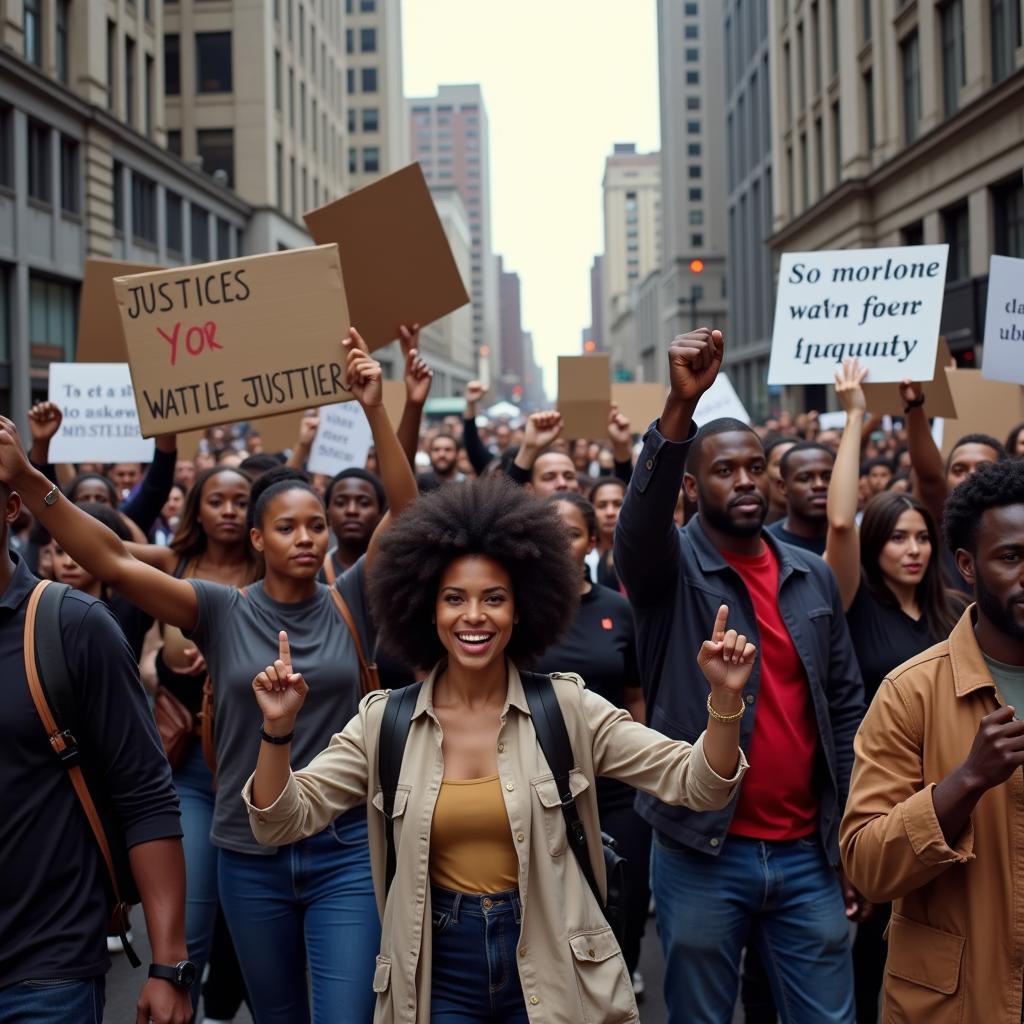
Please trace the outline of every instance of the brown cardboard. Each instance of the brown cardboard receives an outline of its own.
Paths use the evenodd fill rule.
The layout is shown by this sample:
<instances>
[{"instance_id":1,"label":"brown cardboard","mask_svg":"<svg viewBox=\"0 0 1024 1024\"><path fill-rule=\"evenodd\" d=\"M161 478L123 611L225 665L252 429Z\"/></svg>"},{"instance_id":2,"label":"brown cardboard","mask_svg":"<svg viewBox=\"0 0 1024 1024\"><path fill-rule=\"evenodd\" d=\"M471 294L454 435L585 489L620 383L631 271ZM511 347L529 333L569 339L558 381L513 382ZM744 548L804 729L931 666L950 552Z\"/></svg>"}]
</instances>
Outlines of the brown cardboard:
<instances>
[{"instance_id":1,"label":"brown cardboard","mask_svg":"<svg viewBox=\"0 0 1024 1024\"><path fill-rule=\"evenodd\" d=\"M668 390L664 385L655 383L621 382L613 382L611 388L611 401L618 406L620 413L629 420L631 429L634 434L642 434L652 422L661 415Z\"/></svg>"},{"instance_id":2,"label":"brown cardboard","mask_svg":"<svg viewBox=\"0 0 1024 1024\"><path fill-rule=\"evenodd\" d=\"M114 279L143 436L259 418L350 399L352 394L344 388L345 356L341 343L350 328L337 247L332 245L259 255Z\"/></svg>"},{"instance_id":3,"label":"brown cardboard","mask_svg":"<svg viewBox=\"0 0 1024 1024\"><path fill-rule=\"evenodd\" d=\"M81 288L76 350L76 360L80 362L126 362L126 354L123 329L113 284L114 278L164 269L158 265L122 262L99 258L88 258L85 262L84 276Z\"/></svg>"},{"instance_id":4,"label":"brown cardboard","mask_svg":"<svg viewBox=\"0 0 1024 1024\"><path fill-rule=\"evenodd\" d=\"M1012 428L1024 420L1024 388L1020 384L982 379L980 369L947 369L947 376L957 411L957 418L944 421L942 455L947 458L958 439L969 433L986 433L1003 442Z\"/></svg>"},{"instance_id":5,"label":"brown cardboard","mask_svg":"<svg viewBox=\"0 0 1024 1024\"><path fill-rule=\"evenodd\" d=\"M383 403L393 427L396 431L403 415L406 399L406 388L403 380L386 380L382 380L383 393Z\"/></svg>"},{"instance_id":6,"label":"brown cardboard","mask_svg":"<svg viewBox=\"0 0 1024 1024\"><path fill-rule=\"evenodd\" d=\"M956 418L957 410L944 370L954 364L946 340L940 337L936 353L935 369L932 382L921 382L926 400L924 408L928 417ZM903 416L905 404L900 394L898 383L871 383L869 379L862 385L869 412L878 415L890 415Z\"/></svg>"},{"instance_id":7,"label":"brown cardboard","mask_svg":"<svg viewBox=\"0 0 1024 1024\"><path fill-rule=\"evenodd\" d=\"M470 302L419 164L414 163L327 205L303 214L306 225L316 244L337 243L352 323L373 351L397 338L399 325L419 323L422 327Z\"/></svg>"},{"instance_id":8,"label":"brown cardboard","mask_svg":"<svg viewBox=\"0 0 1024 1024\"><path fill-rule=\"evenodd\" d=\"M563 416L562 438L570 439L581 438L594 439L606 437L610 403L612 399L610 372L610 357L606 354L578 356L558 356L558 410Z\"/></svg>"},{"instance_id":9,"label":"brown cardboard","mask_svg":"<svg viewBox=\"0 0 1024 1024\"><path fill-rule=\"evenodd\" d=\"M260 434L263 453L274 454L293 448L298 438L303 410L248 421L252 432ZM185 459L193 459L197 453L199 441L207 436L206 427L178 434L177 443L179 457Z\"/></svg>"}]
</instances>

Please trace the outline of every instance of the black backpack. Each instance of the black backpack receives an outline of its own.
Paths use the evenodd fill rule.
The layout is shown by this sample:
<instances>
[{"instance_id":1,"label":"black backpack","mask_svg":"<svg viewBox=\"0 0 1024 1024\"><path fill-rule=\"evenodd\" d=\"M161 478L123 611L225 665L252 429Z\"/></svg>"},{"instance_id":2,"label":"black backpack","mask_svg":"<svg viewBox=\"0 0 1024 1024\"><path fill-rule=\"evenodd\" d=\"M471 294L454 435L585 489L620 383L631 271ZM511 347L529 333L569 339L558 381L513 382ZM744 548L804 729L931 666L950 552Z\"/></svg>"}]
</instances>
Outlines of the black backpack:
<instances>
[{"instance_id":1,"label":"black backpack","mask_svg":"<svg viewBox=\"0 0 1024 1024\"><path fill-rule=\"evenodd\" d=\"M568 733L550 676L526 671L520 673L538 742L552 772L561 803L569 844L596 899L620 944L623 938L626 906L626 861L617 853L615 839L602 832L602 843L607 882L608 899L603 903L590 860L586 832L570 787L569 774L575 762ZM394 804L400 770L413 712L422 682L389 692L383 715L378 748L378 773L382 792L387 851L385 893L389 893L396 869L396 853L393 822Z\"/></svg>"}]
</instances>

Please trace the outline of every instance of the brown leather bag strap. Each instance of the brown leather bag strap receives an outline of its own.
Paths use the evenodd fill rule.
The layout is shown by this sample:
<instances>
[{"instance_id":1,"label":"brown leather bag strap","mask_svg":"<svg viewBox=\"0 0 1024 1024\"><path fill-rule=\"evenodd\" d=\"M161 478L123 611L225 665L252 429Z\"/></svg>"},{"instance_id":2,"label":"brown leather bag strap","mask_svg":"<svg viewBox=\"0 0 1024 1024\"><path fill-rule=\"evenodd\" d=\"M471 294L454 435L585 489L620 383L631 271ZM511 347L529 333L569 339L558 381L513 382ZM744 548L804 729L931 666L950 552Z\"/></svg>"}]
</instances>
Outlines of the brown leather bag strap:
<instances>
[{"instance_id":1,"label":"brown leather bag strap","mask_svg":"<svg viewBox=\"0 0 1024 1024\"><path fill-rule=\"evenodd\" d=\"M46 731L51 746L58 755L63 755L69 745L64 732L59 729L45 695L39 675L35 657L35 625L37 608L44 589L48 586L50 581L42 580L37 584L29 598L24 629L24 664L30 692L38 714ZM121 906L123 902L108 841L100 818L79 766L72 765L67 772L100 850L110 879L116 903Z\"/></svg>"},{"instance_id":2,"label":"brown leather bag strap","mask_svg":"<svg viewBox=\"0 0 1024 1024\"><path fill-rule=\"evenodd\" d=\"M365 657L360 636L353 617L349 608L336 586L331 585L329 589L332 598L353 639L359 663L362 696L380 688L378 672L376 664L368 663Z\"/></svg>"}]
</instances>

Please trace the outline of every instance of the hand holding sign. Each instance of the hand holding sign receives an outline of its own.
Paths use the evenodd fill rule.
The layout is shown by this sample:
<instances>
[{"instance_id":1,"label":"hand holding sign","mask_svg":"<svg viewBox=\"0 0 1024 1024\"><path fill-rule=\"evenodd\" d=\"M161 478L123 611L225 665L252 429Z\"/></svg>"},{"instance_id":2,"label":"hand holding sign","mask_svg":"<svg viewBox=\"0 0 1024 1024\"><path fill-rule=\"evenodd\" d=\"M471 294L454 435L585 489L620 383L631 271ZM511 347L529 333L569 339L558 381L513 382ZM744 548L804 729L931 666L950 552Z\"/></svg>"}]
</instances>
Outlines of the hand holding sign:
<instances>
[{"instance_id":1,"label":"hand holding sign","mask_svg":"<svg viewBox=\"0 0 1024 1024\"><path fill-rule=\"evenodd\" d=\"M294 672L287 633L282 630L279 634L279 650L277 660L254 678L252 686L268 732L283 735L291 731L296 717L310 689L301 674Z\"/></svg>"},{"instance_id":2,"label":"hand holding sign","mask_svg":"<svg viewBox=\"0 0 1024 1024\"><path fill-rule=\"evenodd\" d=\"M343 345L347 354L346 385L363 408L378 406L382 404L383 393L381 384L382 376L382 369L379 363L369 356L366 344L354 327L350 328L348 337L343 340Z\"/></svg>"},{"instance_id":3,"label":"hand holding sign","mask_svg":"<svg viewBox=\"0 0 1024 1024\"><path fill-rule=\"evenodd\" d=\"M717 614L710 640L704 641L698 655L698 664L714 692L730 695L740 695L749 678L757 653L756 647L734 629L726 630L729 612L728 606L721 605ZM715 708L722 714L731 714L733 709L729 707Z\"/></svg>"},{"instance_id":4,"label":"hand holding sign","mask_svg":"<svg viewBox=\"0 0 1024 1024\"><path fill-rule=\"evenodd\" d=\"M668 354L670 383L673 396L685 402L695 402L711 387L721 367L724 353L723 335L720 331L707 328L700 328L688 334L677 336L670 345Z\"/></svg>"}]
</instances>

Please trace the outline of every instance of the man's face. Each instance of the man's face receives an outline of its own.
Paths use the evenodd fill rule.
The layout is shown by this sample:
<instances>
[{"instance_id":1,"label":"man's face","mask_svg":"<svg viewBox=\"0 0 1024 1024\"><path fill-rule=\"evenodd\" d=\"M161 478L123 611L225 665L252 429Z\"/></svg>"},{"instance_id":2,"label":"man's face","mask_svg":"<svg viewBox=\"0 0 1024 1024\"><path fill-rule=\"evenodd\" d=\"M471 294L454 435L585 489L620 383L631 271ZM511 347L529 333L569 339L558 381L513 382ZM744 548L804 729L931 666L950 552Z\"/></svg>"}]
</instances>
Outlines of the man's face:
<instances>
[{"instance_id":1,"label":"man's face","mask_svg":"<svg viewBox=\"0 0 1024 1024\"><path fill-rule=\"evenodd\" d=\"M784 454L796 445L796 440L791 443L781 443L775 446L767 457L767 474L769 481L769 494L772 507L778 515L785 515L787 511L787 500L781 485L781 474L779 465Z\"/></svg>"},{"instance_id":2,"label":"man's face","mask_svg":"<svg viewBox=\"0 0 1024 1024\"><path fill-rule=\"evenodd\" d=\"M949 462L949 468L947 472L947 486L951 490L973 473L982 465L998 462L998 452L987 445L974 442L961 445L953 450Z\"/></svg>"},{"instance_id":3,"label":"man's face","mask_svg":"<svg viewBox=\"0 0 1024 1024\"><path fill-rule=\"evenodd\" d=\"M457 445L452 438L445 436L438 436L430 443L429 455L432 468L438 476L446 476L450 474L455 466L458 452Z\"/></svg>"},{"instance_id":4,"label":"man's face","mask_svg":"<svg viewBox=\"0 0 1024 1024\"><path fill-rule=\"evenodd\" d=\"M885 465L876 465L871 467L867 475L868 481L872 494L879 494L885 490L892 478L893 472L889 466Z\"/></svg>"},{"instance_id":5,"label":"man's face","mask_svg":"<svg viewBox=\"0 0 1024 1024\"><path fill-rule=\"evenodd\" d=\"M534 493L542 498L561 491L579 491L579 484L572 459L568 455L558 452L548 452L538 457L534 464L530 485Z\"/></svg>"},{"instance_id":6,"label":"man's face","mask_svg":"<svg viewBox=\"0 0 1024 1024\"><path fill-rule=\"evenodd\" d=\"M499 424L494 431L495 444L499 452L504 452L509 446L511 442L511 430L506 424Z\"/></svg>"},{"instance_id":7,"label":"man's face","mask_svg":"<svg viewBox=\"0 0 1024 1024\"><path fill-rule=\"evenodd\" d=\"M589 442L585 439L574 439L572 446L572 459L575 466L580 472L586 472L589 466L590 461L589 448Z\"/></svg>"},{"instance_id":8,"label":"man's face","mask_svg":"<svg viewBox=\"0 0 1024 1024\"><path fill-rule=\"evenodd\" d=\"M141 466L136 463L117 463L110 468L109 477L119 491L123 493L131 490L138 482L141 476Z\"/></svg>"},{"instance_id":9,"label":"man's face","mask_svg":"<svg viewBox=\"0 0 1024 1024\"><path fill-rule=\"evenodd\" d=\"M977 532L976 551L973 558L975 591L979 610L1006 637L1024 644L1024 504L987 509L982 515ZM963 553L958 554L958 562L963 565Z\"/></svg>"},{"instance_id":10,"label":"man's face","mask_svg":"<svg viewBox=\"0 0 1024 1024\"><path fill-rule=\"evenodd\" d=\"M756 435L748 431L730 431L705 438L695 476L687 472L684 482L688 496L697 502L700 515L713 527L731 536L746 537L759 533L768 512L769 481L764 451Z\"/></svg>"},{"instance_id":11,"label":"man's face","mask_svg":"<svg viewBox=\"0 0 1024 1024\"><path fill-rule=\"evenodd\" d=\"M806 522L825 523L827 518L827 495L835 460L827 453L820 450L801 450L790 455L786 462L786 473L782 480L782 486L787 498L789 516Z\"/></svg>"}]
</instances>

